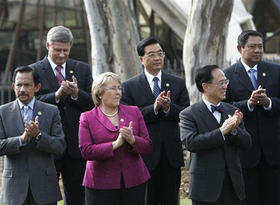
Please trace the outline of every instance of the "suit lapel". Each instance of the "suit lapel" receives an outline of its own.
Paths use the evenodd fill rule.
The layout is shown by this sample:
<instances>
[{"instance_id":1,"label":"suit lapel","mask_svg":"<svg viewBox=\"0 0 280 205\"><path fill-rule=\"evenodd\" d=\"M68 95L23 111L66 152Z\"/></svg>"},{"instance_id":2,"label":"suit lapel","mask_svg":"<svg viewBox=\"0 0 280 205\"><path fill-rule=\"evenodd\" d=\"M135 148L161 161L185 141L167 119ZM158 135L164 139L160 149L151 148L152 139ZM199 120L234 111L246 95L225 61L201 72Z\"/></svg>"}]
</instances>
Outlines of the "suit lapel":
<instances>
[{"instance_id":1,"label":"suit lapel","mask_svg":"<svg viewBox=\"0 0 280 205\"><path fill-rule=\"evenodd\" d=\"M218 122L214 116L209 110L203 101L200 101L199 104L199 113L201 120L205 125L208 129L209 130L213 130L219 127L220 127L220 126Z\"/></svg>"},{"instance_id":2,"label":"suit lapel","mask_svg":"<svg viewBox=\"0 0 280 205\"><path fill-rule=\"evenodd\" d=\"M24 129L24 124L21 114L18 103L17 104L17 100L16 99L10 108L11 112L10 111L11 115L11 116L14 120L14 124L18 130L20 132L18 133L23 133Z\"/></svg>"},{"instance_id":3,"label":"suit lapel","mask_svg":"<svg viewBox=\"0 0 280 205\"><path fill-rule=\"evenodd\" d=\"M165 92L166 94L168 90L171 90L171 84L168 80L168 77L166 73L162 71L162 75L161 86L161 91L163 91L164 90Z\"/></svg>"},{"instance_id":4,"label":"suit lapel","mask_svg":"<svg viewBox=\"0 0 280 205\"><path fill-rule=\"evenodd\" d=\"M35 100L33 112L33 116L32 120L35 121L35 117L38 116L39 118L38 117L39 121L39 125L40 125L40 121L42 117L43 114L47 114L43 109L42 105L41 107L37 100Z\"/></svg>"},{"instance_id":5,"label":"suit lapel","mask_svg":"<svg viewBox=\"0 0 280 205\"><path fill-rule=\"evenodd\" d=\"M67 80L71 82L72 82L72 76L75 75L73 76L78 77L74 74L76 73L75 71L75 67L73 63L70 63L72 62L68 59L66 62L66 71L65 69L66 80Z\"/></svg>"},{"instance_id":6,"label":"suit lapel","mask_svg":"<svg viewBox=\"0 0 280 205\"><path fill-rule=\"evenodd\" d=\"M42 62L42 69L44 78L49 82L49 85L54 89L52 90L57 90L59 87L59 85L57 81L56 77L48 60L47 57L45 57Z\"/></svg>"},{"instance_id":7,"label":"suit lapel","mask_svg":"<svg viewBox=\"0 0 280 205\"><path fill-rule=\"evenodd\" d=\"M265 64L261 61L258 65L258 73L257 77L258 75L257 79L258 85L260 85L263 87L261 88L265 88L265 86L267 79L271 79L270 74L270 70L268 69L267 68Z\"/></svg>"},{"instance_id":8,"label":"suit lapel","mask_svg":"<svg viewBox=\"0 0 280 205\"><path fill-rule=\"evenodd\" d=\"M144 75L144 71L139 77L139 84L141 88L141 92L147 94L147 96L145 96L150 103L150 101L154 102L155 98L153 94L148 81L145 74Z\"/></svg>"},{"instance_id":9,"label":"suit lapel","mask_svg":"<svg viewBox=\"0 0 280 205\"><path fill-rule=\"evenodd\" d=\"M246 70L242 64L240 60L239 61L236 65L235 68L235 73L237 74L237 78L241 84L245 85L243 86L246 87L251 93L254 89L253 86L249 77L246 71Z\"/></svg>"},{"instance_id":10,"label":"suit lapel","mask_svg":"<svg viewBox=\"0 0 280 205\"><path fill-rule=\"evenodd\" d=\"M96 107L96 109L94 109L97 114L97 117L96 118L102 126L103 126L108 130L113 131L113 132L118 130L119 129L115 127L111 122L102 112L100 108L101 107Z\"/></svg>"},{"instance_id":11,"label":"suit lapel","mask_svg":"<svg viewBox=\"0 0 280 205\"><path fill-rule=\"evenodd\" d=\"M232 113L230 113L226 106L223 102L220 103L222 103L224 108L224 112L222 112L221 116L221 120L220 124L222 125L224 121L228 118L228 115L232 115Z\"/></svg>"},{"instance_id":12,"label":"suit lapel","mask_svg":"<svg viewBox=\"0 0 280 205\"><path fill-rule=\"evenodd\" d=\"M122 105L120 105L119 108L119 128L121 128L125 126L128 127L129 125L129 119L125 116L127 116L123 109Z\"/></svg>"}]
</instances>

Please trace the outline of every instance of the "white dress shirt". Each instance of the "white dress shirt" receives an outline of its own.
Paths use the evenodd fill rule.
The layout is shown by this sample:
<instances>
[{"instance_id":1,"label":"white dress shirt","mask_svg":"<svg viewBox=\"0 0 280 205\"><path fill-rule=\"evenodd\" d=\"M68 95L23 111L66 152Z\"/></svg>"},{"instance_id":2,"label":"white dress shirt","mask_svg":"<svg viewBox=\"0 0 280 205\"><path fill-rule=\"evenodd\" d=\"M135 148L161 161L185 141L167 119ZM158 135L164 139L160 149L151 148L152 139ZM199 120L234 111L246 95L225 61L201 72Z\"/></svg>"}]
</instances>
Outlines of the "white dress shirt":
<instances>
[{"instance_id":1,"label":"white dress shirt","mask_svg":"<svg viewBox=\"0 0 280 205\"><path fill-rule=\"evenodd\" d=\"M48 59L53 71L56 77L57 71L56 72L57 63L56 65L48 55ZM66 70L65 72L66 68L65 70L66 66L66 61L65 63L60 66L62 66L61 71L62 74L65 80L66 77Z\"/></svg>"},{"instance_id":2,"label":"white dress shirt","mask_svg":"<svg viewBox=\"0 0 280 205\"><path fill-rule=\"evenodd\" d=\"M215 111L212 113L211 105L218 106L221 104L219 103L216 105L215 105L212 103L211 103L208 101L202 96L202 99L203 101L206 105L208 109L214 116L218 123L220 124L221 120L221 113L217 111Z\"/></svg>"}]
</instances>

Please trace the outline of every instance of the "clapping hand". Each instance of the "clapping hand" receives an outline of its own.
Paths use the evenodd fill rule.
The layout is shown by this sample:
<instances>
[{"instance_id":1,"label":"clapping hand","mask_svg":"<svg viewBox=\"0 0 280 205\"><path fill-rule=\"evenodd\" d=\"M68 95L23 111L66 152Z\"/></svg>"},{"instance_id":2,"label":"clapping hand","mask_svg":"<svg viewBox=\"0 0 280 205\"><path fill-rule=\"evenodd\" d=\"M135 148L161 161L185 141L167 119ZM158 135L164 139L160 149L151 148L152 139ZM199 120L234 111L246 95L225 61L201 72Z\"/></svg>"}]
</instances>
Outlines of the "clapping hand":
<instances>
[{"instance_id":1,"label":"clapping hand","mask_svg":"<svg viewBox=\"0 0 280 205\"><path fill-rule=\"evenodd\" d=\"M167 91L167 94L162 96L162 107L164 111L168 111L168 108L169 110L171 100L170 99L170 91Z\"/></svg>"},{"instance_id":2,"label":"clapping hand","mask_svg":"<svg viewBox=\"0 0 280 205\"><path fill-rule=\"evenodd\" d=\"M234 131L240 124L243 118L243 115L241 111L237 110L236 110L233 116L229 115L227 116L229 117L225 120L220 129L223 135L228 134L230 132Z\"/></svg>"},{"instance_id":3,"label":"clapping hand","mask_svg":"<svg viewBox=\"0 0 280 205\"><path fill-rule=\"evenodd\" d=\"M37 134L40 132L39 129L39 125L38 116L36 116L35 119L35 121L30 121L25 123L25 131L28 133L26 134L30 137L34 137L38 135Z\"/></svg>"},{"instance_id":4,"label":"clapping hand","mask_svg":"<svg viewBox=\"0 0 280 205\"><path fill-rule=\"evenodd\" d=\"M124 144L125 140L123 138L121 133L119 133L118 138L114 141L112 142L113 150L117 149L118 148Z\"/></svg>"},{"instance_id":5,"label":"clapping hand","mask_svg":"<svg viewBox=\"0 0 280 205\"><path fill-rule=\"evenodd\" d=\"M133 135L133 123L131 120L128 127L123 126L125 127L120 128L120 132L117 139L112 143L113 147L113 151L114 150L118 148L123 145L125 141L132 145L135 143L135 137Z\"/></svg>"},{"instance_id":6,"label":"clapping hand","mask_svg":"<svg viewBox=\"0 0 280 205\"><path fill-rule=\"evenodd\" d=\"M23 135L22 133L21 139L22 143L24 143L29 139L33 137L36 137L40 131L39 130L39 123L38 116L36 116L34 121L25 122L25 127Z\"/></svg>"},{"instance_id":7,"label":"clapping hand","mask_svg":"<svg viewBox=\"0 0 280 205\"><path fill-rule=\"evenodd\" d=\"M62 82L59 89L56 91L55 95L57 99L59 99L66 95L70 95L74 97L78 97L78 82L75 76L73 74L72 79L73 81L71 82L67 80L66 81L62 81Z\"/></svg>"},{"instance_id":8,"label":"clapping hand","mask_svg":"<svg viewBox=\"0 0 280 205\"><path fill-rule=\"evenodd\" d=\"M73 81L72 82L68 81L67 82L66 80L67 84L69 90L69 94L73 97L78 97L78 82L75 76L73 74L72 79Z\"/></svg>"},{"instance_id":9,"label":"clapping hand","mask_svg":"<svg viewBox=\"0 0 280 205\"><path fill-rule=\"evenodd\" d=\"M266 93L266 89L262 88L261 85L260 85L257 90L254 90L251 95L250 99L248 101L250 107L253 107L259 105L257 106L261 106L265 107L269 106L269 99Z\"/></svg>"},{"instance_id":10,"label":"clapping hand","mask_svg":"<svg viewBox=\"0 0 280 205\"><path fill-rule=\"evenodd\" d=\"M155 110L157 111L161 108L163 108L164 111L168 111L168 108L169 110L171 100L170 99L170 92L169 90L165 96L165 91L162 91L156 99L154 105Z\"/></svg>"},{"instance_id":11,"label":"clapping hand","mask_svg":"<svg viewBox=\"0 0 280 205\"><path fill-rule=\"evenodd\" d=\"M135 143L135 138L133 134L133 123L131 120L128 127L123 126L125 127L121 128L120 127L120 132L125 141L132 145Z\"/></svg>"}]
</instances>

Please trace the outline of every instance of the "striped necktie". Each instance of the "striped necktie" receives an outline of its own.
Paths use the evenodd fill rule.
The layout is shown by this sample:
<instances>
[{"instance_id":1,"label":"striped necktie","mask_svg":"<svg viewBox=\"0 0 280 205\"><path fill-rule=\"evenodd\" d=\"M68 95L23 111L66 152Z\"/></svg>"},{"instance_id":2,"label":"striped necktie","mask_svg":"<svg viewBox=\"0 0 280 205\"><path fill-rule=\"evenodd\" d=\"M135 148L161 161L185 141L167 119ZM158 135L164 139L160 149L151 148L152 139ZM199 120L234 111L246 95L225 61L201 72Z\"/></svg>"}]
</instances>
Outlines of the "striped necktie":
<instances>
[{"instance_id":1,"label":"striped necktie","mask_svg":"<svg viewBox=\"0 0 280 205\"><path fill-rule=\"evenodd\" d=\"M29 117L28 113L29 107L26 105L23 106L23 112L24 110L23 115L23 121L24 123L29 121L30 120Z\"/></svg>"},{"instance_id":2,"label":"striped necktie","mask_svg":"<svg viewBox=\"0 0 280 205\"><path fill-rule=\"evenodd\" d=\"M62 66L61 65L57 65L57 67L55 68L57 72L56 73L56 77L59 84L60 86L63 80L64 82L64 77L61 72Z\"/></svg>"},{"instance_id":3,"label":"striped necktie","mask_svg":"<svg viewBox=\"0 0 280 205\"><path fill-rule=\"evenodd\" d=\"M257 85L257 80L255 76L255 72L257 72L255 70L251 68L251 69L248 70L249 77L255 90L256 90L258 86Z\"/></svg>"},{"instance_id":4,"label":"striped necktie","mask_svg":"<svg viewBox=\"0 0 280 205\"><path fill-rule=\"evenodd\" d=\"M158 84L159 78L158 77L154 77L153 79L154 83L153 88L153 94L155 97L156 99L160 93L160 88Z\"/></svg>"}]
</instances>

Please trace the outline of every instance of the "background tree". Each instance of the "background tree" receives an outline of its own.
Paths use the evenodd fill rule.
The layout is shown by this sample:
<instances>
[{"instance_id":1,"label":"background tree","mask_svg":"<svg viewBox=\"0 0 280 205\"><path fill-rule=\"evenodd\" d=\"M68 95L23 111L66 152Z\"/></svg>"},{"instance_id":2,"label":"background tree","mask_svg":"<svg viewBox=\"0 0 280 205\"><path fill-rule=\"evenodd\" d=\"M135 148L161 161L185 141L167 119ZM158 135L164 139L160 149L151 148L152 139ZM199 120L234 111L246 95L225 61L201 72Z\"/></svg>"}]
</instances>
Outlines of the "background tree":
<instances>
[{"instance_id":1,"label":"background tree","mask_svg":"<svg viewBox=\"0 0 280 205\"><path fill-rule=\"evenodd\" d=\"M195 74L195 70L205 65L210 64L216 64L222 68L227 65L225 58L225 46L228 29L228 24L231 16L233 5L233 0L222 0L200 1L192 1L191 13L188 18L188 24L186 32L184 41L183 56L183 60L185 71L186 84L189 92L191 103L195 103L202 97L196 87L194 79Z\"/></svg>"},{"instance_id":2,"label":"background tree","mask_svg":"<svg viewBox=\"0 0 280 205\"><path fill-rule=\"evenodd\" d=\"M140 72L142 67L138 59L138 56L136 52L136 45L139 40L139 34L137 27L134 9L133 1L129 0L120 0L116 1L108 0L97 1L89 0L84 0L90 32L92 53L91 51L92 59L92 67L93 77L101 73L108 71L114 72L120 75L122 80L128 79L129 78Z\"/></svg>"}]
</instances>

